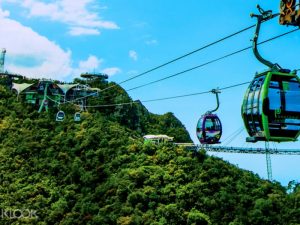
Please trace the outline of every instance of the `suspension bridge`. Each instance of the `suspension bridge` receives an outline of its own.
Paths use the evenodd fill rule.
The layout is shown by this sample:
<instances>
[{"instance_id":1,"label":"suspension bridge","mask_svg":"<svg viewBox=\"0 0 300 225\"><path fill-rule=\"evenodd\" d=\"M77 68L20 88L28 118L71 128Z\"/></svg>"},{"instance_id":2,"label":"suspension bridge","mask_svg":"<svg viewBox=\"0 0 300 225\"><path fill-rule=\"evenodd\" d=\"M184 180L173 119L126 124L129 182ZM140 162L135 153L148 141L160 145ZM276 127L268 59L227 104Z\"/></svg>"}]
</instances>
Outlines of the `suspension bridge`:
<instances>
[{"instance_id":1,"label":"suspension bridge","mask_svg":"<svg viewBox=\"0 0 300 225\"><path fill-rule=\"evenodd\" d=\"M267 170L268 180L272 181L272 172L271 159L271 155L300 155L300 149L285 149L269 148L268 142L266 142L266 147L264 148L255 148L239 147L235 147L216 145L196 145L192 143L176 143L176 145L185 147L186 149L191 150L198 151L202 149L203 149L208 152L218 152L227 153L248 154L265 154L266 156L266 160Z\"/></svg>"},{"instance_id":2,"label":"suspension bridge","mask_svg":"<svg viewBox=\"0 0 300 225\"><path fill-rule=\"evenodd\" d=\"M283 149L271 148L267 149L263 148L255 148L237 147L221 146L201 145L196 145L192 144L188 145L189 144L182 144L178 143L178 145L185 146L190 149L196 150L203 149L204 149L209 152L217 152L230 153L249 154L267 154L265 153L280 155L300 155L300 149Z\"/></svg>"}]
</instances>

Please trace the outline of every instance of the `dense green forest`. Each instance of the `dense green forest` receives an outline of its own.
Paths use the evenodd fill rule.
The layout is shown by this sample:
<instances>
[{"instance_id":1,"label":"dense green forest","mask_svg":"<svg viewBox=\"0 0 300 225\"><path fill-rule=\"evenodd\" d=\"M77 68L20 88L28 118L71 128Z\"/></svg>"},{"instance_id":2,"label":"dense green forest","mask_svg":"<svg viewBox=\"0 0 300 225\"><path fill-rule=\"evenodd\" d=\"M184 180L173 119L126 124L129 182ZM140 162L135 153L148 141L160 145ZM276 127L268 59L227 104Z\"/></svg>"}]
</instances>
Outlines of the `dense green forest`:
<instances>
[{"instance_id":1,"label":"dense green forest","mask_svg":"<svg viewBox=\"0 0 300 225\"><path fill-rule=\"evenodd\" d=\"M82 224L99 225L114 224L125 225L138 224L167 225L171 224L218 225L300 225L300 185L291 181L288 187L282 187L279 183L263 180L251 172L240 169L218 158L209 156L203 151L190 151L169 143L157 145L144 142L142 137L146 134L166 134L174 137L176 142L191 142L189 135L179 120L171 113L160 115L151 114L141 103L124 106L93 108L82 114L82 120L77 123L73 121L73 113L77 110L71 105L62 106L67 118L62 122L55 122L56 109L40 113L32 106L24 104L13 95L10 91L0 84L0 224L56 224L67 225ZM97 98L88 99L91 105L127 102L132 100L120 86L104 92ZM10 218L5 211L16 210L36 210L36 216L29 218ZM115 84L95 82L94 86L102 88Z\"/></svg>"}]
</instances>

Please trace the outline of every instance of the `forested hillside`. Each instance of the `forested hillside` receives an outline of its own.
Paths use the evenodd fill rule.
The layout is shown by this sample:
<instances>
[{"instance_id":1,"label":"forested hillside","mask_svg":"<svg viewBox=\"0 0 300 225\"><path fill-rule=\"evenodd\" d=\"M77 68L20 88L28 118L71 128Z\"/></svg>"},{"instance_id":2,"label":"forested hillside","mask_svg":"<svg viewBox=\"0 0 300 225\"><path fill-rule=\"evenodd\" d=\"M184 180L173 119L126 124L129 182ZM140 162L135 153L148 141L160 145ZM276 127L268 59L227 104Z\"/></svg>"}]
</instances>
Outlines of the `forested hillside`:
<instances>
[{"instance_id":1,"label":"forested hillside","mask_svg":"<svg viewBox=\"0 0 300 225\"><path fill-rule=\"evenodd\" d=\"M23 104L5 87L0 85L0 209L5 210L31 209L36 211L37 217L29 218L11 218L2 214L0 224L59 224L63 225L86 224L94 225L118 224L122 225L137 224L167 225L172 224L251 225L293 225L300 224L300 185L293 183L286 189L279 184L263 180L251 172L242 170L220 159L208 156L204 151L193 152L169 143L158 145L143 142L142 136L146 134L166 134L174 137L176 142L189 142L190 138L186 130L179 120L171 112L164 115L153 115L141 104L100 108L92 108L82 114L82 120L77 123L73 121L73 113L77 110L71 105L62 106L67 118L62 122L55 122L56 108L46 112L38 113L32 106ZM122 88L118 87L104 92L99 98L89 99L90 105L119 103L132 101ZM113 84L97 84L100 88Z\"/></svg>"}]
</instances>

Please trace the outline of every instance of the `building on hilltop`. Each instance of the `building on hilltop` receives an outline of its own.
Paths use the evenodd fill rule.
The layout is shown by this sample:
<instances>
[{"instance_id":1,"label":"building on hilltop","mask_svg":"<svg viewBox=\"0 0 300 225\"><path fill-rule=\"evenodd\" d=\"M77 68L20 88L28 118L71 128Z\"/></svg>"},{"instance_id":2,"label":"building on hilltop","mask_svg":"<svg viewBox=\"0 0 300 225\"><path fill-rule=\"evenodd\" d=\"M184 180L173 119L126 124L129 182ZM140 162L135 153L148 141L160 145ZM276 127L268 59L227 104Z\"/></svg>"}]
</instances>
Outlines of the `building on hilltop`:
<instances>
[{"instance_id":1,"label":"building on hilltop","mask_svg":"<svg viewBox=\"0 0 300 225\"><path fill-rule=\"evenodd\" d=\"M173 142L174 137L170 137L166 135L146 135L142 138L144 138L145 142L151 142L155 144L163 143L172 142Z\"/></svg>"},{"instance_id":2,"label":"building on hilltop","mask_svg":"<svg viewBox=\"0 0 300 225\"><path fill-rule=\"evenodd\" d=\"M12 83L12 91L16 93L18 97L19 97L27 103L35 105L40 107L40 111L44 106L47 111L48 107L56 107L63 103L71 102L80 106L83 111L85 109L86 101L87 97L95 97L99 96L100 89L96 88L92 88L88 85L76 84L58 84L51 80L41 80L34 83Z\"/></svg>"}]
</instances>

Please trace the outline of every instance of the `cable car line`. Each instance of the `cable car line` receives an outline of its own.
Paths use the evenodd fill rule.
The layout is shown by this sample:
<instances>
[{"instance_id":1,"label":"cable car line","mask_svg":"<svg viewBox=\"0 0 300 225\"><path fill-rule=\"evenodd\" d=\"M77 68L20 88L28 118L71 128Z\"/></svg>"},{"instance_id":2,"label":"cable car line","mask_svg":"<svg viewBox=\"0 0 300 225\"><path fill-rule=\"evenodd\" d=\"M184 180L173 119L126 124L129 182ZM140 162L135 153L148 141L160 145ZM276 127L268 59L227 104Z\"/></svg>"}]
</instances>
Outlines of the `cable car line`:
<instances>
[{"instance_id":1,"label":"cable car line","mask_svg":"<svg viewBox=\"0 0 300 225\"><path fill-rule=\"evenodd\" d=\"M139 74L115 84L100 91L103 92L109 89L116 87L116 86L127 82L137 78L145 75L149 73L159 69L170 64L180 60L186 57L201 51L216 44L226 40L227 39L228 39L244 32L256 26L254 24L229 35L222 38L197 49L187 53L183 55L169 61L153 68Z\"/></svg>"},{"instance_id":2,"label":"cable car line","mask_svg":"<svg viewBox=\"0 0 300 225\"><path fill-rule=\"evenodd\" d=\"M224 59L232 56L250 49L252 49L252 45L248 47L244 48L226 55L221 57L207 62L191 68L165 77L151 82L134 87L126 90L127 92L130 91L138 89L156 83L172 78L180 75L191 71L208 65ZM295 29L290 31L276 36L261 42L256 45L259 45L264 44L271 41L299 30L299 28Z\"/></svg>"},{"instance_id":3,"label":"cable car line","mask_svg":"<svg viewBox=\"0 0 300 225\"><path fill-rule=\"evenodd\" d=\"M229 57L245 51L252 48L252 46L248 46L250 47L247 47L224 56L210 61L192 68L182 71L177 73L160 79L141 85L126 90L127 92L133 90L137 89L165 80L188 72L213 63ZM271 41L276 39L294 32L299 30L300 28L298 28L282 34L281 34L266 40L259 43L256 45L260 45ZM79 99L81 99L89 97L90 96L86 96L62 103L60 104L70 103L68 102L72 103L72 101L76 101ZM100 93L111 88L119 84L116 84L104 89L99 92ZM295 71L300 71L300 69L299 69Z\"/></svg>"},{"instance_id":4,"label":"cable car line","mask_svg":"<svg viewBox=\"0 0 300 225\"><path fill-rule=\"evenodd\" d=\"M126 90L127 92L133 90L141 88L152 84L157 83L164 80L169 79L176 76L183 74L196 69L213 63L229 57L245 51L252 48L252 46L248 46L250 47L247 47L229 54L224 56L210 61L192 68L182 71L177 73L160 79L141 85ZM260 45L271 41L276 39L294 32L299 30L300 28L296 28L296 29L289 31L271 38L261 42L256 45ZM104 92L104 91L114 87L119 84L117 84L101 90L99 93ZM108 107L111 106L115 106L115 104L110 104L112 105L104 105ZM79 98L82 99L90 96L86 96ZM63 102L65 103L60 103L62 104L69 103L67 102ZM78 99L76 99L72 101L77 101ZM295 71L300 71L300 69L299 69ZM197 95L197 92L196 94L193 95ZM70 103L72 103L71 100ZM148 100L151 101L153 100Z\"/></svg>"},{"instance_id":5,"label":"cable car line","mask_svg":"<svg viewBox=\"0 0 300 225\"><path fill-rule=\"evenodd\" d=\"M210 61L192 68L188 69L172 75L153 81L145 84L134 87L130 89L126 90L127 92L132 90L140 88L168 79L196 69L213 63L229 57L237 54L252 48L252 46L248 46L250 47L247 47L224 56ZM294 32L299 30L300 28L296 28L296 29L289 31L271 38L261 42L256 45L259 45L264 44L271 41L276 39ZM118 84L111 86L100 91L99 93L100 93L113 87L117 85ZM85 96L80 98L82 99L90 96ZM64 104L69 102L71 103L73 103L70 101L63 103L60 104ZM75 101L79 99L78 97L78 99L72 100L73 101ZM300 69L295 70L298 71L300 71ZM197 94L198 93L194 94L197 95ZM106 105L109 106L111 105Z\"/></svg>"},{"instance_id":6,"label":"cable car line","mask_svg":"<svg viewBox=\"0 0 300 225\"><path fill-rule=\"evenodd\" d=\"M112 107L119 106L136 104L141 102L143 103L160 101L167 100L175 99L180 98L188 97L205 94L210 93L211 93L211 90L207 91L206 91L194 93L182 95L173 96L169 97L153 99L145 100L141 100L143 101L138 100L122 103L111 104L101 105L89 106L85 106L88 108ZM233 88L247 84L251 83L250 82L250 81L246 82L245 82L228 86L223 88L219 88L218 90L224 90Z\"/></svg>"}]
</instances>

